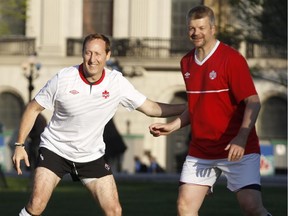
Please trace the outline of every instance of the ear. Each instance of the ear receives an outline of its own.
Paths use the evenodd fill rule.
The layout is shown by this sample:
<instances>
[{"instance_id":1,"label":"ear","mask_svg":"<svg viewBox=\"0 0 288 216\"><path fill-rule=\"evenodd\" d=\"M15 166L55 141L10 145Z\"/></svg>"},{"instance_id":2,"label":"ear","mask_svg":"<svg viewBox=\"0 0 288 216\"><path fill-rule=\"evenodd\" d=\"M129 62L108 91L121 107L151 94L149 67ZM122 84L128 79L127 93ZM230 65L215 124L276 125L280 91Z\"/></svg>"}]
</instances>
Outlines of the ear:
<instances>
[{"instance_id":1,"label":"ear","mask_svg":"<svg viewBox=\"0 0 288 216\"><path fill-rule=\"evenodd\" d=\"M106 55L106 61L108 61L110 59L111 55L111 51L109 51Z\"/></svg>"},{"instance_id":2,"label":"ear","mask_svg":"<svg viewBox=\"0 0 288 216\"><path fill-rule=\"evenodd\" d=\"M214 36L216 34L217 30L217 29L216 25L212 25L211 27L212 33Z\"/></svg>"}]
</instances>

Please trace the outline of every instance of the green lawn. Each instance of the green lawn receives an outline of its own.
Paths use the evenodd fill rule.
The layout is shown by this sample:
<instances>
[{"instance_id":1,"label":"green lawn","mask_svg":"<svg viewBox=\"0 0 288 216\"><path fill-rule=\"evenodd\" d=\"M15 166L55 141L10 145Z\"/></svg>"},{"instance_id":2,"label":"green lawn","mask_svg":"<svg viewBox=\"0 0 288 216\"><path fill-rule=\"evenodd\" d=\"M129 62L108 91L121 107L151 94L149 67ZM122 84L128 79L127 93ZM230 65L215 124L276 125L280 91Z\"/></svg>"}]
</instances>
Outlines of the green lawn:
<instances>
[{"instance_id":1,"label":"green lawn","mask_svg":"<svg viewBox=\"0 0 288 216\"><path fill-rule=\"evenodd\" d=\"M177 182L153 182L149 181L143 182L125 180L127 181L117 181L121 203L123 208L123 216L176 216L176 211L177 187ZM57 187L43 216L53 215L54 216L83 216L102 215L101 211L95 203L89 194L80 183L64 181ZM214 195L206 198L199 215L219 216L221 215L230 216L237 216L241 215L235 196L223 185L219 184L214 187ZM23 207L29 196L29 192L26 190L28 183L27 179L19 178L14 178L8 177L9 189L0 189L0 209L1 215L5 215L9 216L18 215L19 210ZM287 216L287 187L277 187L263 187L263 200L265 205L271 212L275 216Z\"/></svg>"}]
</instances>

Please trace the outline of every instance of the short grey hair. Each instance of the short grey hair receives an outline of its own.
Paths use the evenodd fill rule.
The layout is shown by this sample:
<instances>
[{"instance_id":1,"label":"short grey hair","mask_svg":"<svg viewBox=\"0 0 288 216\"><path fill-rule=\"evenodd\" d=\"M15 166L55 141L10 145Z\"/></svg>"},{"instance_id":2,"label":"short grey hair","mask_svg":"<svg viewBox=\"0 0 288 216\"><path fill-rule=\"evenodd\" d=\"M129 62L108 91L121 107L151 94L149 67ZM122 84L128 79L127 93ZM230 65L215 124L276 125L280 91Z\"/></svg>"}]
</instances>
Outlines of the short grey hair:
<instances>
[{"instance_id":1,"label":"short grey hair","mask_svg":"<svg viewBox=\"0 0 288 216\"><path fill-rule=\"evenodd\" d=\"M187 14L186 18L187 24L192 18L192 20L196 19L200 19L206 17L210 18L209 19L210 25L213 26L215 25L215 18L214 13L212 9L206 6L202 5L198 6L197 6L189 10L189 12Z\"/></svg>"}]
</instances>

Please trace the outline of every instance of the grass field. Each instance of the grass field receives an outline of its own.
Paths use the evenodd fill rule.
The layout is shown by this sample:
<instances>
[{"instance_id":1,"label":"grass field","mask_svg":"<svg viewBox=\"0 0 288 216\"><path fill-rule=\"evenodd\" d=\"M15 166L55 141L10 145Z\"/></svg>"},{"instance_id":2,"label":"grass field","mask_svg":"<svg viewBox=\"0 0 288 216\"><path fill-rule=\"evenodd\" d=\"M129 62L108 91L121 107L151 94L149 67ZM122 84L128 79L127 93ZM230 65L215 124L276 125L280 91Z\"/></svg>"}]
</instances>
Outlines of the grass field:
<instances>
[{"instance_id":1,"label":"grass field","mask_svg":"<svg viewBox=\"0 0 288 216\"><path fill-rule=\"evenodd\" d=\"M124 216L176 216L176 211L177 187L177 182L169 182L135 181L123 180L117 182L121 202ZM101 211L90 195L79 182L72 182L68 180L60 183L53 195L43 216L47 216L51 215L56 216L82 216L103 215ZM29 191L27 190L28 180L24 178L16 178L8 177L8 188L0 188L0 215L11 216L18 215L19 210L23 207L29 197ZM241 215L235 196L227 190L225 185L217 184L214 189L214 195L206 198L199 215L219 216L221 215L230 216L237 216ZM263 201L265 206L275 216L287 216L287 186L267 186L263 188Z\"/></svg>"}]
</instances>

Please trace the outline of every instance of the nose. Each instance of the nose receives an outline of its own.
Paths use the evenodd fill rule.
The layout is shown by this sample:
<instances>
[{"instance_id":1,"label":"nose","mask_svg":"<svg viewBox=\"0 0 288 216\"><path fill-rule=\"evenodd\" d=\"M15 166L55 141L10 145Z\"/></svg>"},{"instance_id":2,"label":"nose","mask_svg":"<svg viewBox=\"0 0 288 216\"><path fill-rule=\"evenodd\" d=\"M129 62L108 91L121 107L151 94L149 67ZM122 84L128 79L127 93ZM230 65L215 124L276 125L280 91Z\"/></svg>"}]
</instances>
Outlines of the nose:
<instances>
[{"instance_id":1,"label":"nose","mask_svg":"<svg viewBox=\"0 0 288 216\"><path fill-rule=\"evenodd\" d=\"M198 35L199 33L199 31L196 27L194 30L193 28L193 32L192 35Z\"/></svg>"},{"instance_id":2,"label":"nose","mask_svg":"<svg viewBox=\"0 0 288 216\"><path fill-rule=\"evenodd\" d=\"M92 53L89 59L90 62L94 62L97 61L97 55L94 53Z\"/></svg>"},{"instance_id":3,"label":"nose","mask_svg":"<svg viewBox=\"0 0 288 216\"><path fill-rule=\"evenodd\" d=\"M194 36L198 35L199 31L195 29L190 29L189 32L190 37L196 37Z\"/></svg>"}]
</instances>

